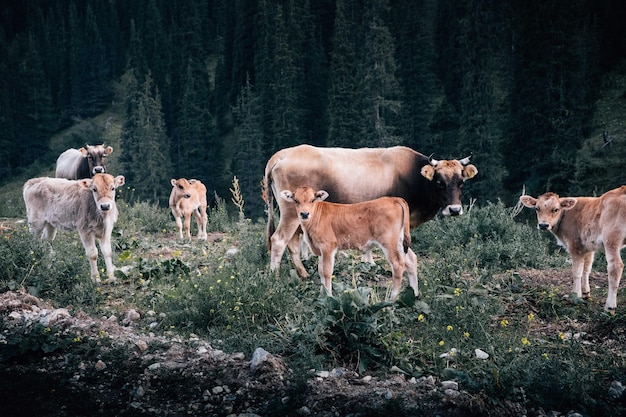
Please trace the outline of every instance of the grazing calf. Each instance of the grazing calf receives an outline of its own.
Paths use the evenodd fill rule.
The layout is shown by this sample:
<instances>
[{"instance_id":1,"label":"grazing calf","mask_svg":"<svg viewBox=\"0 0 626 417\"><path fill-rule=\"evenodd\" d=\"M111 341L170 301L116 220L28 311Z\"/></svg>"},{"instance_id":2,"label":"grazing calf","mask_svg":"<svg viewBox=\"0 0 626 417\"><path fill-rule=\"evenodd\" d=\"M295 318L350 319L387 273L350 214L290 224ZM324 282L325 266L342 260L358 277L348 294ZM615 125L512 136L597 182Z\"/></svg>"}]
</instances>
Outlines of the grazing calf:
<instances>
[{"instance_id":1,"label":"grazing calf","mask_svg":"<svg viewBox=\"0 0 626 417\"><path fill-rule=\"evenodd\" d=\"M55 238L57 229L68 231L77 231L83 244L90 263L91 277L94 282L100 282L97 264L98 251L95 242L97 238L105 261L108 279L113 281L115 268L112 261L111 236L113 227L118 217L118 212L115 201L115 189L124 184L125 180L123 176L114 177L109 174L96 174L92 179L72 180L57 178L36 178L28 180L23 187L23 195L26 206L29 228L35 237L51 241Z\"/></svg>"},{"instance_id":2,"label":"grazing calf","mask_svg":"<svg viewBox=\"0 0 626 417\"><path fill-rule=\"evenodd\" d=\"M620 252L626 244L626 185L604 193L601 197L579 197L561 198L557 194L549 192L536 198L526 195L521 196L520 200L524 206L535 209L537 214L539 230L549 230L557 239L558 243L566 248L572 258L573 292L579 297L588 297L590 292L589 279L595 252L604 246L608 269L608 293L604 310L614 310L617 306L617 293L624 266Z\"/></svg>"},{"instance_id":3,"label":"grazing calf","mask_svg":"<svg viewBox=\"0 0 626 417\"><path fill-rule=\"evenodd\" d=\"M105 162L105 158L114 151L111 146L106 147L103 145L86 146L77 150L72 148L65 151L58 157L56 164L56 170L55 177L60 178L65 178L73 180L92 177L98 173L107 173Z\"/></svg>"},{"instance_id":4,"label":"grazing calf","mask_svg":"<svg viewBox=\"0 0 626 417\"><path fill-rule=\"evenodd\" d=\"M206 226L207 228L207 205L206 188L200 180L180 178L181 179L171 179L172 189L169 200L169 206L175 219L178 228L180 239L183 239L183 223L180 217L184 217L185 237L191 239L190 225L192 213L195 217L198 228L198 240L207 240Z\"/></svg>"},{"instance_id":5,"label":"grazing calf","mask_svg":"<svg viewBox=\"0 0 626 417\"><path fill-rule=\"evenodd\" d=\"M319 256L318 267L319 274L328 294L332 292L331 278L334 266L336 251L346 249L357 249L367 252L377 245L381 248L386 258L391 265L393 282L391 299L395 299L399 293L405 268L408 273L410 285L413 289L416 298L419 294L417 279L417 257L410 248L410 213L406 200L396 197L382 197L374 200L352 204L340 204L322 201L329 197L325 190L315 191L309 187L299 187L295 191L283 190L280 194L284 200L294 203L305 239L314 254Z\"/></svg>"}]
</instances>

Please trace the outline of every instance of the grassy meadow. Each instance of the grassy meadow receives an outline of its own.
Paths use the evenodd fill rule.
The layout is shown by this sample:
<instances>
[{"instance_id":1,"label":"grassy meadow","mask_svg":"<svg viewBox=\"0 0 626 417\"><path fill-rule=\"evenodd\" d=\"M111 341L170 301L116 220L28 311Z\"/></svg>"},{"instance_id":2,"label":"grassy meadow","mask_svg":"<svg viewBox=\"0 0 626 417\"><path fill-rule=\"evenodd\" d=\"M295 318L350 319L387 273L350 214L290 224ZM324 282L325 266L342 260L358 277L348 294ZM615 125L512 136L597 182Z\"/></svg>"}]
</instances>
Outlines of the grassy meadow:
<instances>
[{"instance_id":1,"label":"grassy meadow","mask_svg":"<svg viewBox=\"0 0 626 417\"><path fill-rule=\"evenodd\" d=\"M436 218L412 232L414 250L418 256L421 297L415 301L407 289L396 302L388 302L391 271L380 251L375 254L376 266L360 263L360 253L340 253L336 262L333 297L322 296L314 257L305 261L312 278L302 281L296 276L286 255L278 276L270 273L264 220L250 221L234 184L232 197L218 198L209 213L209 240L205 242L180 240L168 209L136 200L130 187L118 190L119 220L114 230L114 261L117 267L117 284L97 286L89 280L89 266L77 234L60 232L52 246L36 241L28 234L19 186L0 189L0 291L21 290L96 317L119 315L133 307L145 317L137 325L139 331L207 338L215 347L229 352L242 351L249 357L257 346L282 356L296 373L345 366L365 374L384 375L399 373L417 377L425 375L458 380L462 389L487 392L494 402L509 400L545 410L573 410L590 415L605 415L626 410L608 396L611 381L624 379L626 360L624 356L626 307L623 288L619 294L615 316L602 311L607 288L605 259L598 255L592 277L592 300L582 300L568 296L571 285L569 256L555 245L552 236L537 231L534 214L495 203L467 207L464 215L457 218ZM27 335L16 352L27 351L30 342ZM63 344L47 339L47 346L63 348Z\"/></svg>"}]
</instances>

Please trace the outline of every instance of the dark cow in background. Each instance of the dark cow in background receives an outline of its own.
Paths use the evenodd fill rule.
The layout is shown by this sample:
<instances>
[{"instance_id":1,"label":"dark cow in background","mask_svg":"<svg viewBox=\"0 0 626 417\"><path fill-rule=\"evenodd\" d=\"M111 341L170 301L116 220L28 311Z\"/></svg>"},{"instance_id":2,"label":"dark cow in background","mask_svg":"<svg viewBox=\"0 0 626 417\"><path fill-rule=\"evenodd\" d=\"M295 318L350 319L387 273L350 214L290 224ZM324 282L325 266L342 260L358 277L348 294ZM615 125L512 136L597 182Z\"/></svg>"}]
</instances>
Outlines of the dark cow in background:
<instances>
[{"instance_id":1,"label":"dark cow in background","mask_svg":"<svg viewBox=\"0 0 626 417\"><path fill-rule=\"evenodd\" d=\"M552 192L546 193L536 198L524 194L519 198L523 205L536 211L539 229L549 231L556 237L559 244L565 247L572 259L573 291L578 297L588 298L590 293L589 277L593 264L595 252L604 248L608 273L608 292L604 310L612 311L617 308L617 294L624 266L620 251L626 244L626 186L622 186L605 193L599 197L562 197Z\"/></svg>"},{"instance_id":2,"label":"dark cow in background","mask_svg":"<svg viewBox=\"0 0 626 417\"><path fill-rule=\"evenodd\" d=\"M72 180L42 177L28 180L23 187L23 196L26 206L29 228L35 237L51 241L55 238L57 229L68 231L77 231L79 235L90 263L91 277L94 282L100 282L97 265L98 251L96 245L97 238L106 264L107 276L110 281L114 280L114 274L115 268L112 261L111 234L114 225L118 217L118 212L115 201L115 189L124 184L125 180L123 176L114 177L109 174L96 174L92 179Z\"/></svg>"},{"instance_id":3,"label":"dark cow in background","mask_svg":"<svg viewBox=\"0 0 626 417\"><path fill-rule=\"evenodd\" d=\"M462 215L461 189L465 181L475 176L479 170L470 163L470 156L459 160L435 160L407 147L347 149L343 148L321 148L308 145L301 145L277 151L269 160L265 170L263 195L268 206L268 247L271 252L271 269L278 269L286 246L299 276L309 276L300 259L300 233L298 217L294 204L280 198L276 199L280 212L279 226L274 230L274 196L278 196L282 190L293 190L302 186L309 186L317 190L325 190L329 195L328 201L339 203L357 203L385 196L403 197L409 205L411 227L416 227L436 216L440 209L445 216Z\"/></svg>"},{"instance_id":4,"label":"dark cow in background","mask_svg":"<svg viewBox=\"0 0 626 417\"><path fill-rule=\"evenodd\" d=\"M56 164L56 170L55 177L75 180L76 179L90 178L99 173L107 173L105 162L105 158L112 153L113 149L110 145L106 147L102 144L93 146L87 145L79 149L69 149L63 152L58 158Z\"/></svg>"}]
</instances>

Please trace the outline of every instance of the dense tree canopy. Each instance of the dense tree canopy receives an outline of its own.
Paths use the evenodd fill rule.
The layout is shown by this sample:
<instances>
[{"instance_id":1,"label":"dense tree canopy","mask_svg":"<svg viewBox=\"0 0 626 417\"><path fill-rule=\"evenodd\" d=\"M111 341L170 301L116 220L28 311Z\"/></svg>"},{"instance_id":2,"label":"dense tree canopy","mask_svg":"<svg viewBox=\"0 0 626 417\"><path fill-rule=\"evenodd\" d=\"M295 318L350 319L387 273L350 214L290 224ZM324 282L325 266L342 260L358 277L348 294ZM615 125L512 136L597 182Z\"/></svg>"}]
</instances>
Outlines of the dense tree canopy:
<instances>
[{"instance_id":1,"label":"dense tree canopy","mask_svg":"<svg viewBox=\"0 0 626 417\"><path fill-rule=\"evenodd\" d=\"M9 180L35 162L52 165L57 155L50 138L81 121L115 110L122 127L116 151L120 156L119 171L142 198L165 202L172 177L198 178L206 184L210 194L227 195L233 176L239 178L249 217L262 216L259 185L265 162L276 150L302 143L344 147L406 145L440 159L464 157L471 153L481 173L465 192L480 202L501 198L511 204L525 185L528 192L599 193L623 183L624 122L610 113L625 99L626 17L626 6L619 0L532 0L521 2L510 0L207 0L130 2L106 0L11 0L0 3L0 179ZM87 135L68 145L76 147L99 140ZM603 90L614 94L598 105Z\"/></svg>"}]
</instances>

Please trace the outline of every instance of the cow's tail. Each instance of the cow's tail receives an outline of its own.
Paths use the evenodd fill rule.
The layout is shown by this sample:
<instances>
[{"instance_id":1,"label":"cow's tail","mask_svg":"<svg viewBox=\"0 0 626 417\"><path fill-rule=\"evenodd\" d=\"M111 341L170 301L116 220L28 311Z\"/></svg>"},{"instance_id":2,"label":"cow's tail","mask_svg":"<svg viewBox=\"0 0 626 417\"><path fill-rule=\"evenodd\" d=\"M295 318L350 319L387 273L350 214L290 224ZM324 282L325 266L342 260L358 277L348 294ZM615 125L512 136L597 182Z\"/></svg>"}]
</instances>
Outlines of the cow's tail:
<instances>
[{"instance_id":1,"label":"cow's tail","mask_svg":"<svg viewBox=\"0 0 626 417\"><path fill-rule=\"evenodd\" d=\"M404 232L403 241L403 245L404 253L407 253L410 248L411 244L410 227L410 211L408 205L405 200L401 199L400 205L401 205L403 212L403 234Z\"/></svg>"},{"instance_id":2,"label":"cow's tail","mask_svg":"<svg viewBox=\"0 0 626 417\"><path fill-rule=\"evenodd\" d=\"M274 198L271 185L271 178L270 171L269 167L265 170L265 175L262 181L262 197L266 204L267 208L268 221L267 224L267 247L268 251L271 251L271 237L275 231L274 216Z\"/></svg>"}]
</instances>

